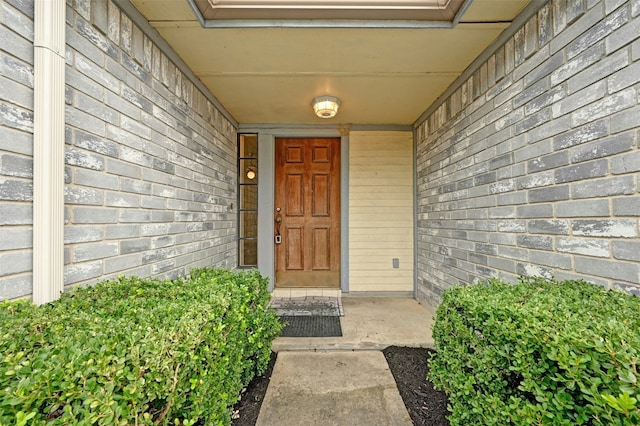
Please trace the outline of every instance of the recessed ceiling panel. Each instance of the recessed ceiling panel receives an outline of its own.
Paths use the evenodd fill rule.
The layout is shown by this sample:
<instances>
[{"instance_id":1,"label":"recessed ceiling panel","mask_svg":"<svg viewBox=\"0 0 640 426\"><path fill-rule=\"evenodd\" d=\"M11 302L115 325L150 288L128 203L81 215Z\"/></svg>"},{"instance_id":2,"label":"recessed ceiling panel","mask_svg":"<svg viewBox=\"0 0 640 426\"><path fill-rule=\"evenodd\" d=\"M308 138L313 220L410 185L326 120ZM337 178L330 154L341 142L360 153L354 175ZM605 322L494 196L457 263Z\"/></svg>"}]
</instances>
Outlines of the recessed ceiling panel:
<instances>
[{"instance_id":1,"label":"recessed ceiling panel","mask_svg":"<svg viewBox=\"0 0 640 426\"><path fill-rule=\"evenodd\" d=\"M195 4L205 21L226 20L299 20L317 19L328 20L395 20L452 21L462 6L464 0L401 0L397 1L389 0L327 0L323 1L313 0L194 0Z\"/></svg>"}]
</instances>

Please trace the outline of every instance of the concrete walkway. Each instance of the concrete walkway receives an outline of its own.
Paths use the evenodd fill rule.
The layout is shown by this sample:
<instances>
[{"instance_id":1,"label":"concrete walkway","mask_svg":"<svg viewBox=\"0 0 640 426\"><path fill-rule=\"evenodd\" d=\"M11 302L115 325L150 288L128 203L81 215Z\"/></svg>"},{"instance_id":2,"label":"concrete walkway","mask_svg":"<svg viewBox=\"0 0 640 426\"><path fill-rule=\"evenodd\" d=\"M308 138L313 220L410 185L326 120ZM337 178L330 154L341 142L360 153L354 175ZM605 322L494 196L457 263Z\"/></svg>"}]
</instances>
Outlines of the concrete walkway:
<instances>
[{"instance_id":1,"label":"concrete walkway","mask_svg":"<svg viewBox=\"0 0 640 426\"><path fill-rule=\"evenodd\" d=\"M342 297L345 315L341 320L343 336L327 338L277 338L272 345L278 356L257 423L261 426L362 425L412 425L411 420L399 394L397 387L381 350L389 346L432 347L431 329L434 313L414 300L407 298L380 298Z\"/></svg>"}]
</instances>

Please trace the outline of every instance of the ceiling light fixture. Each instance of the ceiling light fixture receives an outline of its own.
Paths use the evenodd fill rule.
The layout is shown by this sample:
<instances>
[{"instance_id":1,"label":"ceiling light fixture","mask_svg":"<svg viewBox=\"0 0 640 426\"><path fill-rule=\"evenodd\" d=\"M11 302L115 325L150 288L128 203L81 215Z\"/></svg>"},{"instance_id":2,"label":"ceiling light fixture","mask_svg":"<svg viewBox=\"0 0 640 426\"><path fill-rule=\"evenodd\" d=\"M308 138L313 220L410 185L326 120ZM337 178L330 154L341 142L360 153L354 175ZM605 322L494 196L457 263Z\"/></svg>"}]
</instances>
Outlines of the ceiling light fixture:
<instances>
[{"instance_id":1,"label":"ceiling light fixture","mask_svg":"<svg viewBox=\"0 0 640 426\"><path fill-rule=\"evenodd\" d=\"M316 115L321 118L332 118L337 114L339 106L341 105L341 101L337 97L329 96L321 96L313 99L312 103L313 109Z\"/></svg>"}]
</instances>

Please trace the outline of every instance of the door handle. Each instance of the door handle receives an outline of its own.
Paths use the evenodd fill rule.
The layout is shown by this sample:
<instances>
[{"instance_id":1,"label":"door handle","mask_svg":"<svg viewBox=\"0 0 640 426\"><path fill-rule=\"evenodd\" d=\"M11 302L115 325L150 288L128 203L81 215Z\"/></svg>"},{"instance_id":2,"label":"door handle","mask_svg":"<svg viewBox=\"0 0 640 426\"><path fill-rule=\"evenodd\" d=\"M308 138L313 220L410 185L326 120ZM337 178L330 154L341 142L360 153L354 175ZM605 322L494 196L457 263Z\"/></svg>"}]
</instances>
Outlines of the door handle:
<instances>
[{"instance_id":1,"label":"door handle","mask_svg":"<svg viewBox=\"0 0 640 426\"><path fill-rule=\"evenodd\" d=\"M275 223L276 223L275 230L275 244L281 244L282 240L280 232L280 228L282 221L282 216L280 213L281 209L279 206L276 210Z\"/></svg>"}]
</instances>

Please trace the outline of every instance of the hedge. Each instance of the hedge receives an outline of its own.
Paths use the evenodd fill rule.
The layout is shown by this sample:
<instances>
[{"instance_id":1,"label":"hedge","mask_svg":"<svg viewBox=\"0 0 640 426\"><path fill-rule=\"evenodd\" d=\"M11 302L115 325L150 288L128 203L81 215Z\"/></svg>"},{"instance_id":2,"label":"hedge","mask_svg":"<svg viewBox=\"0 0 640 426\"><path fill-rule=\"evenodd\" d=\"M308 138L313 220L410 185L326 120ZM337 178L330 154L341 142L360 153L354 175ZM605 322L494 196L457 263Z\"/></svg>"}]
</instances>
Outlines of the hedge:
<instances>
[{"instance_id":1,"label":"hedge","mask_svg":"<svg viewBox=\"0 0 640 426\"><path fill-rule=\"evenodd\" d=\"M436 351L430 362L429 379L449 396L450 421L454 425L640 425L640 391L637 378L640 353L640 299L617 291L609 291L583 281L556 281L539 278L522 278L520 284L512 285L494 279L482 284L452 288L445 291L433 329Z\"/></svg>"},{"instance_id":2,"label":"hedge","mask_svg":"<svg viewBox=\"0 0 640 426\"><path fill-rule=\"evenodd\" d=\"M265 370L271 354L271 342L279 333L281 327L274 312L268 305L267 281L256 271L238 273L206 268L191 271L190 277L167 281L130 277L101 283L91 287L76 289L62 295L61 300L37 307L27 301L5 302L0 305L0 424L67 425L132 425L214 425L230 423L230 406L236 402L243 387L257 374Z\"/></svg>"}]
</instances>

